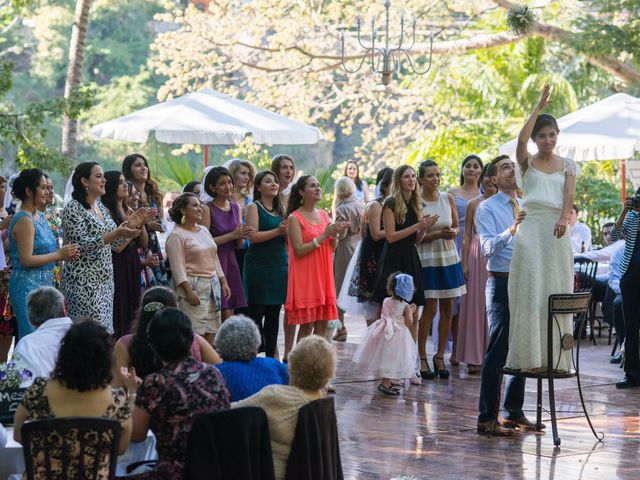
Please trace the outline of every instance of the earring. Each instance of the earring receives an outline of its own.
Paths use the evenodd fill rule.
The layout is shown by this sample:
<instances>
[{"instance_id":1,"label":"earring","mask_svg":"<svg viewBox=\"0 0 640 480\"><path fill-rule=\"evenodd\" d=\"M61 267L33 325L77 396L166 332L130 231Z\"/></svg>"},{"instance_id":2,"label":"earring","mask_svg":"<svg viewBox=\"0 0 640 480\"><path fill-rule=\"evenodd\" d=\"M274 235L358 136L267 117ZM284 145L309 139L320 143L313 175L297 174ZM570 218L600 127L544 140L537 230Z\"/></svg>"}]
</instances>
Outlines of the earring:
<instances>
[{"instance_id":1,"label":"earring","mask_svg":"<svg viewBox=\"0 0 640 480\"><path fill-rule=\"evenodd\" d=\"M186 219L185 215L182 215L180 223L183 225L184 225L184 224L186 220Z\"/></svg>"}]
</instances>

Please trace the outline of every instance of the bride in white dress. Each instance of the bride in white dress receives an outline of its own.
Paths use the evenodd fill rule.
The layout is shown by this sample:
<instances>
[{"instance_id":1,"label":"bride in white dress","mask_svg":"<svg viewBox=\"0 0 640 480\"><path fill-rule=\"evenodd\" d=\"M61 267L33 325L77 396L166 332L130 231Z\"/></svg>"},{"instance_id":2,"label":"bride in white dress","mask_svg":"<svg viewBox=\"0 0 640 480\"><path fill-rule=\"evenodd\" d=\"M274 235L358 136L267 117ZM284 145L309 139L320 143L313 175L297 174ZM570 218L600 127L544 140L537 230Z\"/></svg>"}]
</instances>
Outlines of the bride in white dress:
<instances>
[{"instance_id":1,"label":"bride in white dress","mask_svg":"<svg viewBox=\"0 0 640 480\"><path fill-rule=\"evenodd\" d=\"M569 213L574 200L578 169L573 159L563 158L553 153L559 131L555 117L540 112L549 101L550 86L546 84L539 102L519 135L516 153L519 173L519 185L522 189L526 218L519 226L511 262L508 288L510 317L509 348L506 367L511 369L530 370L547 367L547 335L548 295L572 293L574 277L572 247L568 221ZM571 351L561 351L560 344L562 336L573 332L573 320L571 315L558 316L560 331L554 329L553 350L553 368L563 371L569 370L571 366ZM528 152L527 143L530 137L538 148L538 153L533 156Z\"/></svg>"}]
</instances>

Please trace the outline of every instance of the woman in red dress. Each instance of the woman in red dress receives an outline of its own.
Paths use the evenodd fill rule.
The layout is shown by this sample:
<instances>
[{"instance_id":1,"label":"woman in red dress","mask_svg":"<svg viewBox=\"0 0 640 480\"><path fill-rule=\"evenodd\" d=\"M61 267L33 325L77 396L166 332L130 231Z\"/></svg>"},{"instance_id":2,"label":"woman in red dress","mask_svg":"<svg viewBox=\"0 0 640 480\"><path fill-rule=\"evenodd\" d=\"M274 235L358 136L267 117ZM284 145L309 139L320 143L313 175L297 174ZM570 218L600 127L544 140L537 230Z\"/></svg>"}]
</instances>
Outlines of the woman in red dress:
<instances>
[{"instance_id":1,"label":"woman in red dress","mask_svg":"<svg viewBox=\"0 0 640 480\"><path fill-rule=\"evenodd\" d=\"M316 203L322 199L322 191L317 178L304 174L292 187L288 205L289 264L288 269L288 286L285 307L288 314L288 323L300 325L297 341L313 333L322 336L326 335L327 321L338 318L334 280L332 254L336 247L336 237L346 232L347 224L343 222L331 223L327 213L317 208Z\"/></svg>"}]
</instances>

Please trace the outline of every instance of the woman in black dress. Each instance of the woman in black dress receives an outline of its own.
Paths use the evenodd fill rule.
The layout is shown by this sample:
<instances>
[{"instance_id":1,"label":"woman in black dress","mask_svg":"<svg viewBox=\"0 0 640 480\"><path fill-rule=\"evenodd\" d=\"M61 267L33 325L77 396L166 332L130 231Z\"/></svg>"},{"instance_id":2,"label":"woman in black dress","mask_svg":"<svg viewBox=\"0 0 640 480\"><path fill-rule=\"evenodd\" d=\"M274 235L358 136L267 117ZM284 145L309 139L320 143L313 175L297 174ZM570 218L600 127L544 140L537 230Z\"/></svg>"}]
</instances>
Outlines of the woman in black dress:
<instances>
[{"instance_id":1,"label":"woman in black dress","mask_svg":"<svg viewBox=\"0 0 640 480\"><path fill-rule=\"evenodd\" d=\"M417 181L416 174L413 168L406 164L397 168L394 172L389 196L383 203L382 214L385 236L385 242L380 257L378 274L375 285L372 300L381 304L387 295L386 288L386 281L390 274L396 272L400 272L413 276L415 291L411 303L417 306L424 306L425 302L420 260L415 245L416 237L419 231L425 231L437 221L437 216L423 215L421 202L417 190ZM421 361L420 370L423 378L435 378L426 361ZM418 313L417 308L414 312L414 323L418 321Z\"/></svg>"},{"instance_id":2,"label":"woman in black dress","mask_svg":"<svg viewBox=\"0 0 640 480\"><path fill-rule=\"evenodd\" d=\"M146 229L142 228L139 238L129 238L117 246L112 246L112 259L114 274L113 327L115 337L120 338L129 332L133 320L140 303L141 291L141 264L138 247L147 249L148 239ZM129 194L128 184L123 174L119 171L109 171L105 173L106 182L105 187L105 194L101 197L101 201L108 210L111 217L118 226L127 218L125 201L127 202ZM143 219L144 224L148 220L153 220L153 212L149 212L152 216ZM141 211L140 215L144 215L148 211Z\"/></svg>"}]
</instances>

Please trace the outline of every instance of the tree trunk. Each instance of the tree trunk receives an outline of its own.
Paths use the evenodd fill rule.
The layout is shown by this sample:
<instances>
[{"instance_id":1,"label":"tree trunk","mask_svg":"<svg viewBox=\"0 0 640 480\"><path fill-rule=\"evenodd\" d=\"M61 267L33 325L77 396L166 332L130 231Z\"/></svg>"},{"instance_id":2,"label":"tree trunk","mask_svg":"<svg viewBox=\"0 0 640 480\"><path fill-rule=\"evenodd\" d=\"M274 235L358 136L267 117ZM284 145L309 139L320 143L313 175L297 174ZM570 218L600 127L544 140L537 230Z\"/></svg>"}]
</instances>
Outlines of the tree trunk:
<instances>
[{"instance_id":1,"label":"tree trunk","mask_svg":"<svg viewBox=\"0 0 640 480\"><path fill-rule=\"evenodd\" d=\"M79 86L82 76L85 44L89 23L89 14L92 0L76 0L75 16L69 48L69 60L66 78L64 96L66 99L70 98L73 90ZM65 116L63 120L62 143L62 153L75 160L77 152L77 120L69 118Z\"/></svg>"}]
</instances>

